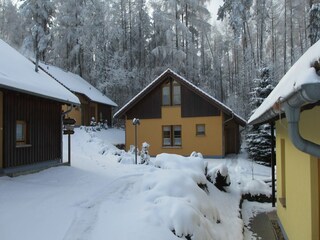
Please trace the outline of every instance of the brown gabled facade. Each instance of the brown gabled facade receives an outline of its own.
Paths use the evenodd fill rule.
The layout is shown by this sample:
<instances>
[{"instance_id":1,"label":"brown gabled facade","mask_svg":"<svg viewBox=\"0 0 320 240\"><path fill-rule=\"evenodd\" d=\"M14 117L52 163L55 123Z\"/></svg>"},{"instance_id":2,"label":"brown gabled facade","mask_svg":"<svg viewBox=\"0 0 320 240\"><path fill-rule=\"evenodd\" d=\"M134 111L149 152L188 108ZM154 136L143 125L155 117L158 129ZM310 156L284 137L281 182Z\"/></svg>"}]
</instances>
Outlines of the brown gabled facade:
<instances>
[{"instance_id":1,"label":"brown gabled facade","mask_svg":"<svg viewBox=\"0 0 320 240\"><path fill-rule=\"evenodd\" d=\"M144 142L150 143L150 154L155 155L164 152L174 153L182 155L189 155L194 151L201 152L204 156L217 157L223 157L227 154L232 153L238 153L240 148L240 139L239 126L245 126L246 122L238 116L229 108L180 76L169 69L168 69L150 84L127 104L114 115L115 118L125 118L126 128L126 149L129 149L134 143L134 128L132 122L132 118L139 118L141 123L138 127L138 147Z\"/></svg>"},{"instance_id":2,"label":"brown gabled facade","mask_svg":"<svg viewBox=\"0 0 320 240\"><path fill-rule=\"evenodd\" d=\"M39 163L49 163L47 162L57 163L61 162L62 153L61 142L62 134L61 111L61 103L55 101L4 89L0 89L0 115L1 119L0 124L1 131L0 160L0 172L9 173L14 172L14 168L27 165L31 165Z\"/></svg>"},{"instance_id":3,"label":"brown gabled facade","mask_svg":"<svg viewBox=\"0 0 320 240\"><path fill-rule=\"evenodd\" d=\"M112 110L113 106L96 102L93 101L83 94L79 93L74 93L79 99L81 103L81 106L75 107L72 110L72 111L68 113L66 117L68 117L72 118L76 120L76 125L79 126L83 125L85 126L89 126L91 122L92 117L94 117L97 123L98 122L104 123L106 120L109 126L113 125L112 124ZM63 108L63 110L67 110L66 104Z\"/></svg>"}]
</instances>

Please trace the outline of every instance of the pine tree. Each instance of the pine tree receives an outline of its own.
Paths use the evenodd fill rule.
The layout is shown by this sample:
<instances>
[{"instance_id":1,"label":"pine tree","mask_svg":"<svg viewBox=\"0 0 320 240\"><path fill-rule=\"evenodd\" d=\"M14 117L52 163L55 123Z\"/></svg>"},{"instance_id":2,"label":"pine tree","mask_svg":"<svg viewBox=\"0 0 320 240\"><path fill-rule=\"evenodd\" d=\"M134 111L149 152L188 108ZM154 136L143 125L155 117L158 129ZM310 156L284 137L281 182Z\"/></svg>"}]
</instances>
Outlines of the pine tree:
<instances>
[{"instance_id":1,"label":"pine tree","mask_svg":"<svg viewBox=\"0 0 320 240\"><path fill-rule=\"evenodd\" d=\"M25 18L25 23L29 32L29 36L27 36L25 40L25 44L29 44L32 43L32 47L35 55L36 62L35 67L35 71L38 71L38 66L39 60L45 60L45 54L51 40L51 36L50 29L55 11L55 6L51 0L26 0L20 7L22 13Z\"/></svg>"},{"instance_id":2,"label":"pine tree","mask_svg":"<svg viewBox=\"0 0 320 240\"><path fill-rule=\"evenodd\" d=\"M310 31L309 36L311 44L312 45L320 39L320 3L314 3L311 8L309 12L309 17L310 27L309 25Z\"/></svg>"},{"instance_id":3,"label":"pine tree","mask_svg":"<svg viewBox=\"0 0 320 240\"><path fill-rule=\"evenodd\" d=\"M263 164L270 165L271 157L271 133L269 124L262 124L264 125L254 126L250 127L246 136L247 148L248 153L250 158L254 160ZM253 112L260 106L263 101L270 93L273 89L272 82L270 75L270 69L265 67L265 68L260 69L260 78L255 80L257 87L254 88L251 99L252 108L254 108Z\"/></svg>"}]
</instances>

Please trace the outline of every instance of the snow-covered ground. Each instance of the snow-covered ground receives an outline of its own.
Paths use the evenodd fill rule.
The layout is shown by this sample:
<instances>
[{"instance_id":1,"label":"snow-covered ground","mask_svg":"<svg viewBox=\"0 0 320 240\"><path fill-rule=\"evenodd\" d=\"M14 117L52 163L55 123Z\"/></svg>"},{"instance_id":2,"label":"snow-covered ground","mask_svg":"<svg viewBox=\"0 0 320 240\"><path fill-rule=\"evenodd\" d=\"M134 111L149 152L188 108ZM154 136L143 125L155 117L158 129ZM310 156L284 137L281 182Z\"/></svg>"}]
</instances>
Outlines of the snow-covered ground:
<instances>
[{"instance_id":1,"label":"snow-covered ground","mask_svg":"<svg viewBox=\"0 0 320 240\"><path fill-rule=\"evenodd\" d=\"M239 201L243 190L255 191L258 185L261 189L260 180L270 180L270 168L254 164L246 159L245 154L224 159L203 159L199 157L184 157L176 155L163 154L151 159L151 165L138 165L118 163L120 159L128 158L129 154L119 150L112 144L124 143L124 130L111 129L94 132L83 129L76 129L76 133L72 137L72 166L57 167L36 173L13 178L5 177L0 177L0 238L5 240L22 239L45 239L49 240L70 239L97 240L101 239L124 240L129 239L133 240L150 239L154 240L195 239L221 239L225 240L244 239L256 239L247 227L243 233L243 227L248 226L250 219L259 212L271 210L270 204L245 204L242 210L243 221L240 217ZM204 174L208 164L209 173L226 165L230 177L231 183L226 192L221 192L207 180ZM67 142L64 138L64 155L67 162ZM252 167L254 171L254 181L252 181ZM131 161L122 161L126 163Z\"/></svg>"}]
</instances>

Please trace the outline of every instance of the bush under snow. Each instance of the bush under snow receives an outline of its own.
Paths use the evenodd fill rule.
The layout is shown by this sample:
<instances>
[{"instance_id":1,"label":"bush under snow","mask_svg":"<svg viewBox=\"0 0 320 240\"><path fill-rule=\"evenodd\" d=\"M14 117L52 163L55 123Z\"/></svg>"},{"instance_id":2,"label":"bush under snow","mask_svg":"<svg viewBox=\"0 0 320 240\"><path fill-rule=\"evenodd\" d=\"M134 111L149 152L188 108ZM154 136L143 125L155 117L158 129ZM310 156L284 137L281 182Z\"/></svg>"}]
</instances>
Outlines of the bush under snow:
<instances>
[{"instance_id":1,"label":"bush under snow","mask_svg":"<svg viewBox=\"0 0 320 240\"><path fill-rule=\"evenodd\" d=\"M176 169L185 173L193 178L196 183L200 184L206 184L207 182L205 175L206 175L207 164L209 164L201 157L184 157L180 155L163 153L158 155L157 155L154 161L153 162L154 166L157 167L164 169Z\"/></svg>"},{"instance_id":2,"label":"bush under snow","mask_svg":"<svg viewBox=\"0 0 320 240\"><path fill-rule=\"evenodd\" d=\"M177 236L186 239L215 239L214 225L220 223L220 215L212 200L205 191L199 187L199 183L206 184L207 182L205 175L206 163L201 157L184 157L172 154L159 154L154 161L154 165L161 168L150 173L145 174L135 189L144 196L146 202L151 203L147 210L152 218L156 218Z\"/></svg>"},{"instance_id":3,"label":"bush under snow","mask_svg":"<svg viewBox=\"0 0 320 240\"><path fill-rule=\"evenodd\" d=\"M252 181L248 181L243 188L242 191L243 194L250 194L253 196L264 195L268 197L272 196L271 195L271 189L269 185L263 181L261 180L250 180Z\"/></svg>"}]
</instances>

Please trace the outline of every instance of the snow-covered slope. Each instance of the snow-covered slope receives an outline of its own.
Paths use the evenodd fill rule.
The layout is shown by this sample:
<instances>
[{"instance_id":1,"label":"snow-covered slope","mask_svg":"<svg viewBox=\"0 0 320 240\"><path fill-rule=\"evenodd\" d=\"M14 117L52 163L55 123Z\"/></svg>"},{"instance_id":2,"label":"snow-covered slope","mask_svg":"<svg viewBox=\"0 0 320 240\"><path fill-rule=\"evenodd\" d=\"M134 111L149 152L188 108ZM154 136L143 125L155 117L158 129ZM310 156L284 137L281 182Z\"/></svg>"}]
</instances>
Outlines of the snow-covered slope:
<instances>
[{"instance_id":1,"label":"snow-covered slope","mask_svg":"<svg viewBox=\"0 0 320 240\"><path fill-rule=\"evenodd\" d=\"M124 131L115 129L103 130L99 132L90 131L90 128L77 129L71 139L72 147L72 167L56 167L37 173L14 178L0 177L0 190L5 194L0 194L0 223L1 239L10 240L16 239L51 240L63 239L96 240L102 239L123 240L129 239L134 240L148 239L157 240L170 240L187 239L192 236L198 240L204 239L231 240L243 239L243 222L240 218L239 205L241 189L251 177L251 169L252 163L240 157L220 160L197 157L185 157L169 154L162 154L150 161L154 164L148 165L121 164L117 162L124 153L116 148L112 144L124 142ZM231 178L231 185L226 192L219 191L214 185L207 181L204 175L207 166L212 169L223 163L228 167ZM256 166L257 178L262 179L269 178L270 169L263 166ZM66 161L67 151L67 136L64 140L64 155ZM207 190L199 188L199 183L207 185Z\"/></svg>"}]
</instances>

